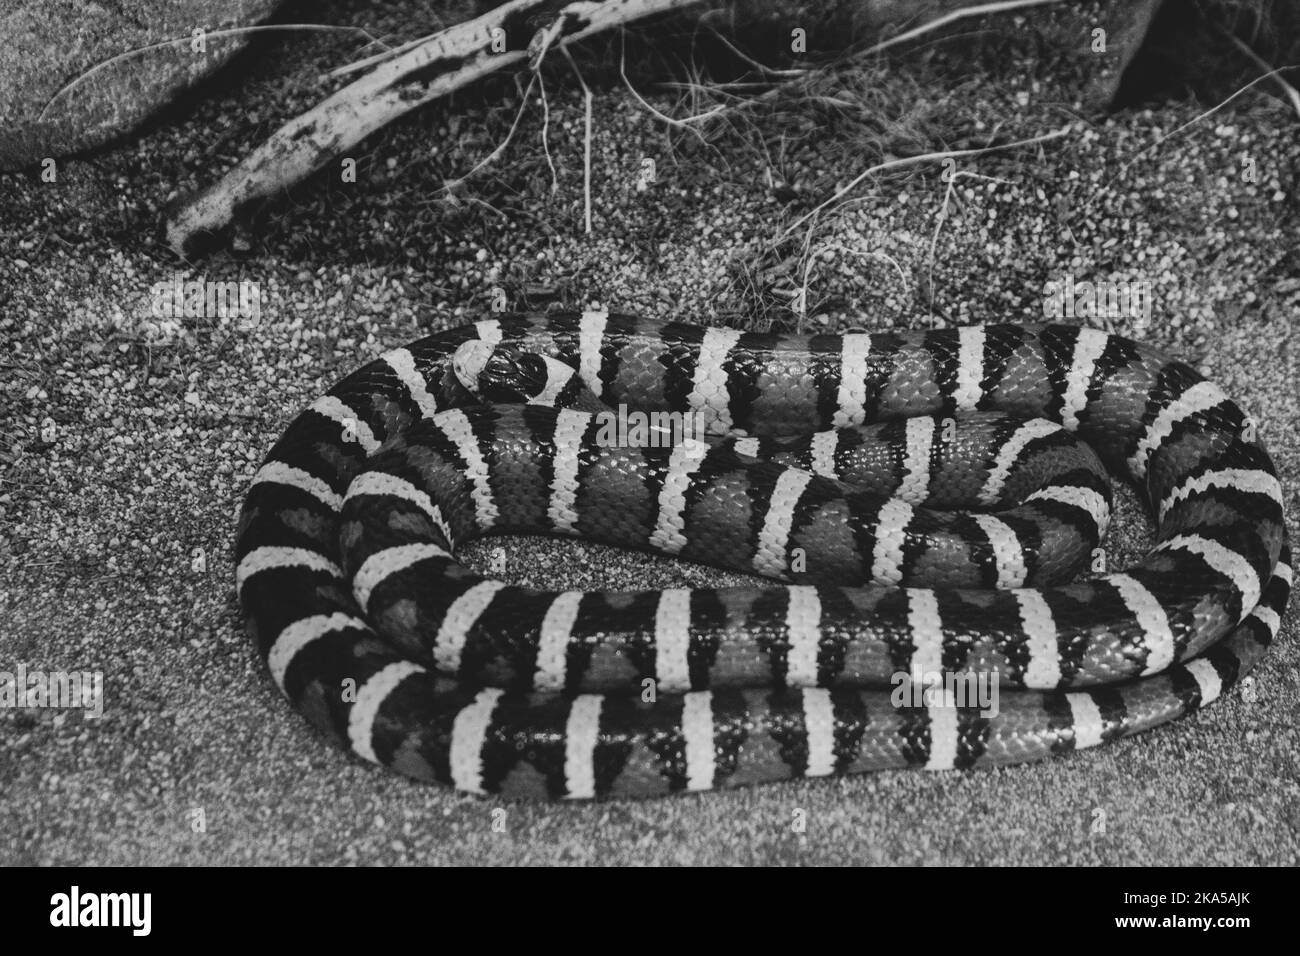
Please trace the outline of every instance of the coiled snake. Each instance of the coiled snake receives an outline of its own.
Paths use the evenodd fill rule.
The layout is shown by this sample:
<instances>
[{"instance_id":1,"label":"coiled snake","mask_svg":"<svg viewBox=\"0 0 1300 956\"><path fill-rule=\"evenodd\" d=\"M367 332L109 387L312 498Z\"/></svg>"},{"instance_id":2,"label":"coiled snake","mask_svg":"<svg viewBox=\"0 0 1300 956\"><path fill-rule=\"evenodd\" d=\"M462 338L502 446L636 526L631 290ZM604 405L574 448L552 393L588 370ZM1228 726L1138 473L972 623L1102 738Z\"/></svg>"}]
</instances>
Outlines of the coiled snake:
<instances>
[{"instance_id":1,"label":"coiled snake","mask_svg":"<svg viewBox=\"0 0 1300 956\"><path fill-rule=\"evenodd\" d=\"M236 539L237 584L246 622L277 684L312 723L362 758L475 793L580 798L652 794L893 767L961 768L1035 760L1140 732L1209 703L1242 677L1274 637L1292 582L1279 484L1245 413L1191 367L1124 338L1078 327L987 326L923 332L799 336L744 332L593 313L503 316L426 337L360 368L294 420L255 475ZM782 585L613 592L539 591L481 577L456 561L455 546L481 533L567 533L763 574ZM1157 517L1157 544L1136 567L1065 584L1091 560L1110 515L1108 471L1133 480ZM977 680L997 681L998 706L957 695ZM925 692L897 696L906 674Z\"/></svg>"}]
</instances>

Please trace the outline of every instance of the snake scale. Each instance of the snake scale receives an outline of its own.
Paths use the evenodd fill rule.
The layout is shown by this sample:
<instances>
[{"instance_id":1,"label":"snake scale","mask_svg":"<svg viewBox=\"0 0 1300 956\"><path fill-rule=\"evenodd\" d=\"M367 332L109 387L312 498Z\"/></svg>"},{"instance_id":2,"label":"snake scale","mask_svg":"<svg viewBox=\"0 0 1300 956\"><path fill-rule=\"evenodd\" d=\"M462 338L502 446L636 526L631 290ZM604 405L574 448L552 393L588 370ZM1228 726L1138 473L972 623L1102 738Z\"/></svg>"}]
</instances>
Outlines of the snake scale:
<instances>
[{"instance_id":1,"label":"snake scale","mask_svg":"<svg viewBox=\"0 0 1300 956\"><path fill-rule=\"evenodd\" d=\"M640 796L896 767L965 768L1029 761L1134 734L1207 705L1249 671L1275 636L1292 581L1279 483L1251 419L1198 371L1129 339L1082 327L996 325L914 332L782 335L588 312L500 316L430 336L361 367L303 412L276 443L249 488L236 539L237 585L246 623L276 683L308 721L361 758L470 792L557 798ZM760 574L779 583L751 587L592 592L534 590L477 575L455 559L458 545L487 533L563 533ZM1156 518L1156 545L1135 567L1069 580L1095 557L1112 505L1108 474L1132 481ZM964 679L997 681L998 707L954 694ZM900 672L936 692L896 697ZM670 434L668 411L698 432ZM616 408L631 431L605 430Z\"/></svg>"}]
</instances>

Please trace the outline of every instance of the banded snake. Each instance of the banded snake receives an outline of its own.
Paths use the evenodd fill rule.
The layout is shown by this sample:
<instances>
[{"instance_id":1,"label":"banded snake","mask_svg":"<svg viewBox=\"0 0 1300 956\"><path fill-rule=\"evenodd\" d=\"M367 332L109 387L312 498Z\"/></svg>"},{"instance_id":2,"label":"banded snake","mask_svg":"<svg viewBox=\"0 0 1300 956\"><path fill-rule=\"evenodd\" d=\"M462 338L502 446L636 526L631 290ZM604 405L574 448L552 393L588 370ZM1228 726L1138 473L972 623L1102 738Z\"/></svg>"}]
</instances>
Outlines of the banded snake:
<instances>
[{"instance_id":1,"label":"banded snake","mask_svg":"<svg viewBox=\"0 0 1300 956\"><path fill-rule=\"evenodd\" d=\"M309 722L361 758L476 793L561 798L636 796L895 767L963 768L1028 761L1137 733L1211 703L1254 665L1276 633L1291 583L1280 485L1244 411L1191 367L1123 337L1072 326L977 326L921 332L792 336L591 313L498 316L399 347L351 374L290 424L252 481L236 542L237 584L246 623L277 684ZM765 575L781 584L616 593L534 590L478 576L456 561L455 547L484 533L566 533ZM1157 519L1156 545L1137 566L1069 584L1099 545L1112 500L1105 471L1133 481ZM1000 689L997 715L942 692L900 702L891 695L899 674L994 675ZM608 442L598 431L620 405L623 412L689 412L706 439Z\"/></svg>"}]
</instances>

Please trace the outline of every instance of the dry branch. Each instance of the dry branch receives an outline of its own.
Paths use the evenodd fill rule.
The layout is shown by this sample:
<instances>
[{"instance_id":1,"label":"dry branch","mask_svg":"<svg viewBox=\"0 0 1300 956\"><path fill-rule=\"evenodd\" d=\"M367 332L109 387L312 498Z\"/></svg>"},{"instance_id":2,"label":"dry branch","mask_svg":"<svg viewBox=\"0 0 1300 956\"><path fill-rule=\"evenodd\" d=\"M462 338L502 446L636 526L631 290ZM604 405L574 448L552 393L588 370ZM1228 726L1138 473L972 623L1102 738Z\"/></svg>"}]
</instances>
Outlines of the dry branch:
<instances>
[{"instance_id":1,"label":"dry branch","mask_svg":"<svg viewBox=\"0 0 1300 956\"><path fill-rule=\"evenodd\" d=\"M216 182L179 207L166 221L166 242L179 254L187 257L258 203L306 178L377 130L410 111L492 73L533 60L548 46L560 46L646 17L694 5L698 0L513 0L472 20L454 25L379 66L288 123Z\"/></svg>"}]
</instances>

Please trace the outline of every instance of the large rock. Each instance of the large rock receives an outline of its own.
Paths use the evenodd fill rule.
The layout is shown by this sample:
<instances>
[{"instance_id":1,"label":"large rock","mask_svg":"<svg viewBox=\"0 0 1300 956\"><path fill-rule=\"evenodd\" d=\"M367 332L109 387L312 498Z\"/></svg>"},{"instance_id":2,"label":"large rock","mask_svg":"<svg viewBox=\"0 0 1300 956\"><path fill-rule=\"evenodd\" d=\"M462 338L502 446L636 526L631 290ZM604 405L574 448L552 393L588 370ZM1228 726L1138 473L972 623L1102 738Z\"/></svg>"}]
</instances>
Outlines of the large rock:
<instances>
[{"instance_id":1,"label":"large rock","mask_svg":"<svg viewBox=\"0 0 1300 956\"><path fill-rule=\"evenodd\" d=\"M250 35L205 38L206 52L196 52L189 41L196 29L211 31L255 24L266 18L283 0L31 0L0 0L0 169L22 168L42 159L96 147L128 132L189 86L218 68L250 41ZM180 37L185 41L129 55L96 72L61 94L60 89L96 65L125 52Z\"/></svg>"}]
</instances>

